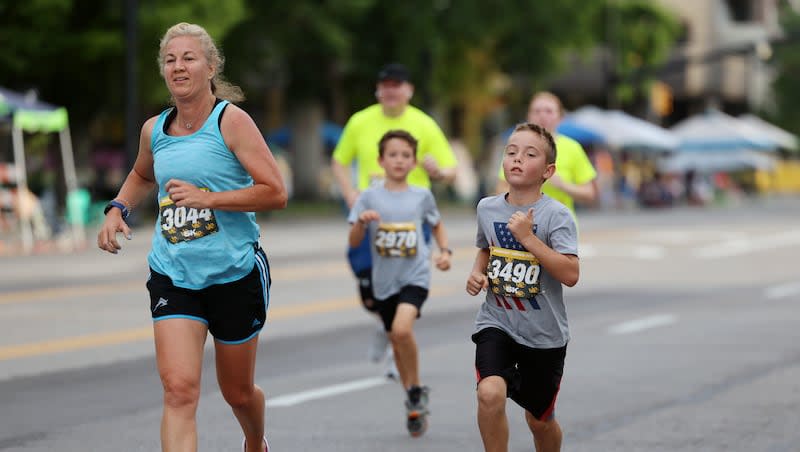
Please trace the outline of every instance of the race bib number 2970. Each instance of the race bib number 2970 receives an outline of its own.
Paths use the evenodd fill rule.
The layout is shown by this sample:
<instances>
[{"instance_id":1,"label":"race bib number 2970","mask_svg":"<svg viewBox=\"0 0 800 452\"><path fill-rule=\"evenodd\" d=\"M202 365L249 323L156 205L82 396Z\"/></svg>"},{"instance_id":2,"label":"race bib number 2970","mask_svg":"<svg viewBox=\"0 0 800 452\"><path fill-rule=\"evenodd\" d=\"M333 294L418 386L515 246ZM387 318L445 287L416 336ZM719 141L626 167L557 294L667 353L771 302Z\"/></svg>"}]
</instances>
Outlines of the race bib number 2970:
<instances>
[{"instance_id":1,"label":"race bib number 2970","mask_svg":"<svg viewBox=\"0 0 800 452\"><path fill-rule=\"evenodd\" d=\"M214 215L213 210L206 208L202 209L192 208L182 206L178 208L168 196L161 199L159 203L159 208L161 231L163 237L169 242L173 244L181 242L195 240L209 235L218 232L218 226Z\"/></svg>"},{"instance_id":2,"label":"race bib number 2970","mask_svg":"<svg viewBox=\"0 0 800 452\"><path fill-rule=\"evenodd\" d=\"M414 223L380 223L377 228L374 245L378 254L387 257L412 257L417 255L418 234Z\"/></svg>"}]
</instances>

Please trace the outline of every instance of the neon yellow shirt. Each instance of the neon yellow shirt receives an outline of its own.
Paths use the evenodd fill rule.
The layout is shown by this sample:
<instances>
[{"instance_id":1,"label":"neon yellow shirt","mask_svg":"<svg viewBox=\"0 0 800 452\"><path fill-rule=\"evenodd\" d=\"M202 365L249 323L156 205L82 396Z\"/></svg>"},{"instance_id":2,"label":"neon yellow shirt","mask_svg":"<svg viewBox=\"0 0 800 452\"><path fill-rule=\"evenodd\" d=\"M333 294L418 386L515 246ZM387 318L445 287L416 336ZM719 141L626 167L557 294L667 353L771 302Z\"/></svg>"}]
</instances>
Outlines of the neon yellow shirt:
<instances>
[{"instance_id":1,"label":"neon yellow shirt","mask_svg":"<svg viewBox=\"0 0 800 452\"><path fill-rule=\"evenodd\" d=\"M457 162L455 156L443 132L432 118L417 108L409 105L399 117L389 117L384 114L380 104L375 104L355 113L349 120L333 153L332 158L347 168L355 159L358 164L358 189L362 191L367 188L372 180L384 178L384 171L378 163L379 152L378 145L381 137L389 130L404 129L417 139L417 166L408 174L408 184L429 189L432 182L422 165L426 156L431 155L441 169L456 167Z\"/></svg>"},{"instance_id":2,"label":"neon yellow shirt","mask_svg":"<svg viewBox=\"0 0 800 452\"><path fill-rule=\"evenodd\" d=\"M569 183L579 185L587 183L595 179L597 175L596 171L580 143L571 138L560 134L555 136L555 141L557 150L556 157L556 172L562 180ZM549 182L545 182L542 188L543 193L562 203L575 213L574 200L565 192L553 186ZM499 176L501 180L505 180L505 176L501 165Z\"/></svg>"}]
</instances>

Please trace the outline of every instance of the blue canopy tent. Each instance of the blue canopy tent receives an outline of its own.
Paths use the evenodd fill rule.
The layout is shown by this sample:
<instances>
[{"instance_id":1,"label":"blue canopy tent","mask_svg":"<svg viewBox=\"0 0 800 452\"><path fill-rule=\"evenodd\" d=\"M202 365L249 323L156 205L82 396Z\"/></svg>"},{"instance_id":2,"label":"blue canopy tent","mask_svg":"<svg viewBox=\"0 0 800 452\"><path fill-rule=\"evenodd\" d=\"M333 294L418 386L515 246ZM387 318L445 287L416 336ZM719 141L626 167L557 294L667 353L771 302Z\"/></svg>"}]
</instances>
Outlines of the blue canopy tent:
<instances>
[{"instance_id":1,"label":"blue canopy tent","mask_svg":"<svg viewBox=\"0 0 800 452\"><path fill-rule=\"evenodd\" d=\"M600 133L591 128L585 127L568 119L563 119L557 127L557 132L578 141L582 146L604 143L606 138Z\"/></svg>"},{"instance_id":2,"label":"blue canopy tent","mask_svg":"<svg viewBox=\"0 0 800 452\"><path fill-rule=\"evenodd\" d=\"M75 167L70 134L67 110L63 107L56 106L40 101L33 95L22 94L0 87L0 121L10 121L13 145L15 182L17 187L18 201L22 204L24 193L28 190L23 137L23 132L34 133L59 133L61 152L68 198L73 194L78 193L77 177ZM30 222L20 219L23 250L28 253L32 248L33 240ZM73 224L73 238L77 241L82 241L84 237L83 223Z\"/></svg>"},{"instance_id":3,"label":"blue canopy tent","mask_svg":"<svg viewBox=\"0 0 800 452\"><path fill-rule=\"evenodd\" d=\"M578 141L581 145L586 146L603 143L605 142L604 136L590 128L585 127L572 121L565 119L558 125L556 131L558 133ZM503 139L506 140L510 136L514 129L512 126L503 133Z\"/></svg>"},{"instance_id":4,"label":"blue canopy tent","mask_svg":"<svg viewBox=\"0 0 800 452\"><path fill-rule=\"evenodd\" d=\"M325 148L331 150L336 146L343 132L343 128L337 124L328 121L323 123L320 128L320 132ZM280 128L273 130L266 134L266 140L271 146L276 145L287 149L291 143L292 135L291 131L288 125Z\"/></svg>"}]
</instances>

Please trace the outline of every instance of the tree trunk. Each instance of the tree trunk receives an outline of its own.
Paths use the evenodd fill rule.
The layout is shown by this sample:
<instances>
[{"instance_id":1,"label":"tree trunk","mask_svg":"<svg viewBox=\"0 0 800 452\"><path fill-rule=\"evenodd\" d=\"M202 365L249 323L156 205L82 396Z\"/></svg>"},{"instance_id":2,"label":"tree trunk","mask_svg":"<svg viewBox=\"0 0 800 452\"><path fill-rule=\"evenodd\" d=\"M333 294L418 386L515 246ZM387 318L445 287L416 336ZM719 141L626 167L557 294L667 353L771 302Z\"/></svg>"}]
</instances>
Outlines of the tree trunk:
<instances>
[{"instance_id":1,"label":"tree trunk","mask_svg":"<svg viewBox=\"0 0 800 452\"><path fill-rule=\"evenodd\" d=\"M325 157L321 133L323 119L322 106L316 101L309 101L300 104L292 113L290 122L291 138L291 163L294 185L294 191L293 198L297 200L317 200L321 199L323 189L319 186Z\"/></svg>"}]
</instances>

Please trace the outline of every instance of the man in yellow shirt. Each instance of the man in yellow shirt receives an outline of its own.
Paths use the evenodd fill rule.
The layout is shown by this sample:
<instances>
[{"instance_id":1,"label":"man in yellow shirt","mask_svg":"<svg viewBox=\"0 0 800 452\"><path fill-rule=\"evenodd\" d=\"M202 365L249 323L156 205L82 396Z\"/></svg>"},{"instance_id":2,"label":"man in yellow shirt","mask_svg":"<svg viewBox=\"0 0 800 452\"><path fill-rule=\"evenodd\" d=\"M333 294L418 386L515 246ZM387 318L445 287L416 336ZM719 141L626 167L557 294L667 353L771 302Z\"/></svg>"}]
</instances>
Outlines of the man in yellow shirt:
<instances>
[{"instance_id":1,"label":"man in yellow shirt","mask_svg":"<svg viewBox=\"0 0 800 452\"><path fill-rule=\"evenodd\" d=\"M597 173L587 156L582 146L577 141L555 132L557 127L563 117L563 107L559 98L550 92L542 91L534 95L529 106L527 121L542 126L554 135L557 149L556 166L556 173L543 185L542 192L567 206L575 214L575 201L585 204L590 204L596 201L598 194L598 190L596 182ZM497 194L509 190L500 167L496 192Z\"/></svg>"},{"instance_id":2,"label":"man in yellow shirt","mask_svg":"<svg viewBox=\"0 0 800 452\"><path fill-rule=\"evenodd\" d=\"M433 118L410 104L414 89L408 69L402 64L392 63L382 67L378 74L375 95L378 102L355 113L348 121L332 156L332 172L349 210L361 191L373 184L383 184L384 172L378 161L380 138L390 130L406 130L418 141L417 152L417 166L408 174L408 184L430 189L432 180L449 183L455 178L457 161L446 137ZM369 244L366 238L360 246L348 249L348 261L358 281L363 306L374 314L375 310L371 278L372 267ZM370 348L370 356L373 361L379 361L385 356L388 345L388 340L382 325L377 326L375 341ZM357 180L354 185L351 176L353 163L357 164ZM425 230L426 240L430 240L430 230Z\"/></svg>"}]
</instances>

